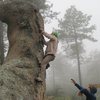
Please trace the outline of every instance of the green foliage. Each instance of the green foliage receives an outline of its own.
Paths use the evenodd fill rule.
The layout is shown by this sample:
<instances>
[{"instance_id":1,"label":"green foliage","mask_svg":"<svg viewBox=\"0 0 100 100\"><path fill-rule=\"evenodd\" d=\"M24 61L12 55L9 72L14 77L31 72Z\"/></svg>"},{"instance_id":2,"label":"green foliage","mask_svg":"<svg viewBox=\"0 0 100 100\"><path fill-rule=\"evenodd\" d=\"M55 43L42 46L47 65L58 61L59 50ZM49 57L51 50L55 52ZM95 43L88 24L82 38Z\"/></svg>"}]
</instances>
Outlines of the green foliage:
<instances>
[{"instance_id":1,"label":"green foliage","mask_svg":"<svg viewBox=\"0 0 100 100\"><path fill-rule=\"evenodd\" d=\"M63 34L63 38L64 38L66 34L68 37L69 39L69 37L73 39L74 42L75 34L76 32L77 36L77 39L80 40L87 39L93 41L97 41L92 37L92 33L93 33L95 29L95 25L90 25L89 21L91 20L91 16L86 15L88 14L83 14L82 12L77 10L74 6L71 6L71 9L70 7L67 11L66 9L66 14L65 14L63 19L59 20L59 26L60 30Z\"/></svg>"},{"instance_id":2,"label":"green foliage","mask_svg":"<svg viewBox=\"0 0 100 100\"><path fill-rule=\"evenodd\" d=\"M76 58L76 55L74 54L78 54L77 53L76 44L74 43L70 45L70 49L72 50L72 53L70 53L70 58L73 57L71 58ZM82 52L83 54L85 51L81 42L80 41L77 45L78 45L79 56Z\"/></svg>"},{"instance_id":3,"label":"green foliage","mask_svg":"<svg viewBox=\"0 0 100 100\"><path fill-rule=\"evenodd\" d=\"M25 2L33 4L39 9L44 9L48 8L48 5L45 3L48 1L44 0L4 0L4 3L5 2L17 2L15 1L20 2ZM2 1L3 1L3 0L0 0Z\"/></svg>"},{"instance_id":4,"label":"green foliage","mask_svg":"<svg viewBox=\"0 0 100 100\"><path fill-rule=\"evenodd\" d=\"M53 5L52 3L46 0L4 0L4 3L5 2L11 2L15 1L24 2L30 3L36 6L36 8L38 8L45 19L45 22L50 22L53 18L57 18L58 12L51 11L53 10L51 9ZM0 0L2 1L3 1L3 0Z\"/></svg>"},{"instance_id":5,"label":"green foliage","mask_svg":"<svg viewBox=\"0 0 100 100\"><path fill-rule=\"evenodd\" d=\"M53 4L46 0L33 0L33 3L39 8L41 13L45 19L46 22L48 22L54 18L56 18L58 14L58 12L55 12L50 9L53 7Z\"/></svg>"},{"instance_id":6,"label":"green foliage","mask_svg":"<svg viewBox=\"0 0 100 100\"><path fill-rule=\"evenodd\" d=\"M82 43L83 41L82 40L86 39L92 41L92 42L96 42L97 40L94 38L92 36L96 28L95 29L95 25L91 25L90 22L92 16L90 16L81 12L82 11L78 11L75 7L76 6L72 6L68 9L67 9L63 19L60 19L58 20L59 24L59 28L58 32L62 33L60 37L61 41L66 41L68 43L68 47L67 50L68 48L71 52L70 51L71 55L75 56L77 52L78 53L80 54L84 52L83 43ZM64 49L66 49L66 46L64 46ZM76 46L78 47L75 47ZM68 56L68 53L67 54Z\"/></svg>"}]
</instances>

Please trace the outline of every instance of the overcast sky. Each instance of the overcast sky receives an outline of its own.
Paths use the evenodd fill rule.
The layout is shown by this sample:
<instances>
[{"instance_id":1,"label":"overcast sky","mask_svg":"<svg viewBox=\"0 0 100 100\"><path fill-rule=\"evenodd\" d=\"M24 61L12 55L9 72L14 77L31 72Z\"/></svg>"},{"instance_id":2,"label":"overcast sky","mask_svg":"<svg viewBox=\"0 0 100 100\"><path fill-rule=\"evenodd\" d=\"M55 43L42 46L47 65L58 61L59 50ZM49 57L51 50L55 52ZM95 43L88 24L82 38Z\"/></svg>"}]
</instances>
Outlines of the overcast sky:
<instances>
[{"instance_id":1,"label":"overcast sky","mask_svg":"<svg viewBox=\"0 0 100 100\"><path fill-rule=\"evenodd\" d=\"M100 11L99 13L100 5L100 0L50 0L51 3L53 3L53 11L55 11L60 12L59 17L59 18L63 18L64 15L66 10L69 8L70 8L71 5L75 5L76 9L81 11L85 14L92 15L92 19L91 20L92 24L95 24L96 25L95 38L99 41L96 43L88 42L87 40L86 45L87 43L86 48L86 49L90 51L90 50L99 49L100 51ZM51 24L47 24L45 27L45 30L49 32L52 32L53 27L56 28L58 24L57 21L53 21Z\"/></svg>"}]
</instances>

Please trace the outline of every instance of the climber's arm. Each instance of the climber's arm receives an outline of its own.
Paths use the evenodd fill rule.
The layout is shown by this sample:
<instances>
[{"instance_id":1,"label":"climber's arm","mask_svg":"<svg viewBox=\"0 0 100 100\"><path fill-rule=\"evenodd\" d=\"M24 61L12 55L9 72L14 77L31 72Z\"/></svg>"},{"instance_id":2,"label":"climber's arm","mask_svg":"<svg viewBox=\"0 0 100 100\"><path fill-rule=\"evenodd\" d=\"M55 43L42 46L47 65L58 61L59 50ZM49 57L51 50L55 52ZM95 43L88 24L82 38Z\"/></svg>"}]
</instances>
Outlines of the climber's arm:
<instances>
[{"instance_id":1,"label":"climber's arm","mask_svg":"<svg viewBox=\"0 0 100 100\"><path fill-rule=\"evenodd\" d=\"M46 37L49 39L56 40L56 37L52 35L47 33L47 32L42 31L41 33Z\"/></svg>"}]
</instances>

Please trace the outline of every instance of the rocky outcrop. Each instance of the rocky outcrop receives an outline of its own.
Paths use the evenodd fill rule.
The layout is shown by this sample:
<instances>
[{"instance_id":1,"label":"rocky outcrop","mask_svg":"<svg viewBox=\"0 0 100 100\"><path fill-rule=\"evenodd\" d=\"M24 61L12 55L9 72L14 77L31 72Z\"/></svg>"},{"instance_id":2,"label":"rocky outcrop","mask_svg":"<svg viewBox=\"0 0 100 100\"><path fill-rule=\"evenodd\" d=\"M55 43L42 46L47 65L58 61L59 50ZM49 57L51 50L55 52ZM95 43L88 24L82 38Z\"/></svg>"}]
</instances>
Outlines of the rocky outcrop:
<instances>
[{"instance_id":1,"label":"rocky outcrop","mask_svg":"<svg viewBox=\"0 0 100 100\"><path fill-rule=\"evenodd\" d=\"M44 38L43 37L40 33L40 29L41 23L42 18L38 10L32 4L24 2L21 2L17 1L13 2L9 1L11 2L6 2L0 3L0 20L8 24L8 31L9 48L7 56L5 61L3 65L1 66L0 67L0 100L44 100L45 94L45 79L43 79L43 82L39 82L35 80L38 75L40 72L40 68L39 63L42 61L43 57L43 42Z\"/></svg>"}]
</instances>

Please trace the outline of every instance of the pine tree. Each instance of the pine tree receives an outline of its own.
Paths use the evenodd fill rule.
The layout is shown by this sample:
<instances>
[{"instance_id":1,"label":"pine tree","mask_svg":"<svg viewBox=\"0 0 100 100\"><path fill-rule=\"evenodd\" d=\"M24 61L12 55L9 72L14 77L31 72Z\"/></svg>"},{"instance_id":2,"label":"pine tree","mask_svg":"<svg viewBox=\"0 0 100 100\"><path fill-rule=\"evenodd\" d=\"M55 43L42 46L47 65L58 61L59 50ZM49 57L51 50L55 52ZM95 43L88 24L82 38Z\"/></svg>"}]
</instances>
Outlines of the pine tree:
<instances>
[{"instance_id":1,"label":"pine tree","mask_svg":"<svg viewBox=\"0 0 100 100\"><path fill-rule=\"evenodd\" d=\"M72 58L76 58L77 60L78 67L79 79L81 85L81 79L80 64L80 56L82 52L83 48L82 43L83 45L82 41L83 42L82 40L86 39L94 42L98 40L95 40L92 36L95 29L95 25L92 25L90 24L91 16L89 16L86 14L82 13L82 12L77 10L75 7L76 6L72 6L68 9L67 9L63 19L60 19L59 22L59 29L58 31L62 33L61 36L61 40L63 41L67 41L69 43L69 47L72 55ZM67 54L68 56L68 53Z\"/></svg>"}]
</instances>

